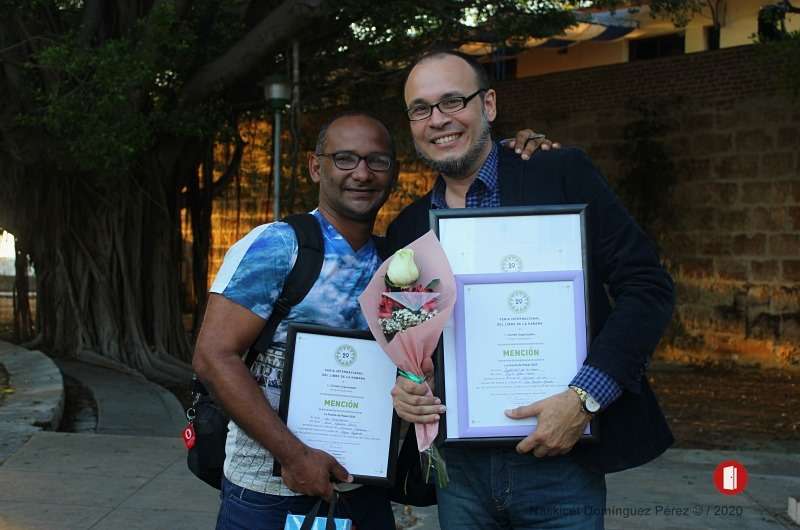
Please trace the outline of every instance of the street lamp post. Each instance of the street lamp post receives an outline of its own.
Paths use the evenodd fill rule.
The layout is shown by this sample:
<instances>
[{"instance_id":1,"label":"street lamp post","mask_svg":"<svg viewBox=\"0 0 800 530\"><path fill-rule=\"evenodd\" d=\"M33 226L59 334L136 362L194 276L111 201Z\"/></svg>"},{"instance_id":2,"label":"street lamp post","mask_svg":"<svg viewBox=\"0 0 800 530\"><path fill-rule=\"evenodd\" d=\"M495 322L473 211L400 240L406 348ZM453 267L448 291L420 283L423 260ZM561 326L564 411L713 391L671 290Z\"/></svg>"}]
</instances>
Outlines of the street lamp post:
<instances>
[{"instance_id":1,"label":"street lamp post","mask_svg":"<svg viewBox=\"0 0 800 530\"><path fill-rule=\"evenodd\" d=\"M273 111L273 165L274 199L273 221L277 221L280 217L280 179L281 167L280 154L281 120L283 110L289 105L291 97L291 87L287 81L281 76L278 75L267 78L264 88L264 93L266 101Z\"/></svg>"}]
</instances>

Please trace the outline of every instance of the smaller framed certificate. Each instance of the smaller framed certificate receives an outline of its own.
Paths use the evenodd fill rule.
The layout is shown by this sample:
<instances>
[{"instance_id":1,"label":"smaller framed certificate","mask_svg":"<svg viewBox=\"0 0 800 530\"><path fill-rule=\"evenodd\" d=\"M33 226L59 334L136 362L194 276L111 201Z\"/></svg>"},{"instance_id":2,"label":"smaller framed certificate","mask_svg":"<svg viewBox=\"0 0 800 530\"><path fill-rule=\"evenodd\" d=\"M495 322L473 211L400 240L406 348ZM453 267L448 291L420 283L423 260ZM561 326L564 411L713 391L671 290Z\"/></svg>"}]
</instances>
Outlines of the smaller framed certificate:
<instances>
[{"instance_id":1,"label":"smaller framed certificate","mask_svg":"<svg viewBox=\"0 0 800 530\"><path fill-rule=\"evenodd\" d=\"M457 301L454 313L456 392L458 403L458 439L501 439L511 437L515 442L527 436L536 427L536 419L513 420L506 417L503 410L526 405L548 397L563 390L582 364L586 356L585 314L582 270L554 272L456 275Z\"/></svg>"},{"instance_id":2,"label":"smaller framed certificate","mask_svg":"<svg viewBox=\"0 0 800 530\"><path fill-rule=\"evenodd\" d=\"M513 446L536 429L536 417L514 420L505 416L505 410L527 405L565 391L586 358L589 337L588 254L586 248L585 205L550 205L542 206L430 210L431 227L437 235L447 256L456 279L457 300L451 320L445 328L437 354L436 373L437 394L447 408L440 434L445 445ZM591 441L597 437L597 421L592 421L581 440Z\"/></svg>"},{"instance_id":3,"label":"smaller framed certificate","mask_svg":"<svg viewBox=\"0 0 800 530\"><path fill-rule=\"evenodd\" d=\"M377 344L370 333L315 325L289 324L279 415L291 432L307 445L329 453L353 476L355 483L389 487L393 483L398 441L398 421L393 409L391 390L395 383L397 369ZM273 475L280 475L280 464L275 460Z\"/></svg>"}]
</instances>

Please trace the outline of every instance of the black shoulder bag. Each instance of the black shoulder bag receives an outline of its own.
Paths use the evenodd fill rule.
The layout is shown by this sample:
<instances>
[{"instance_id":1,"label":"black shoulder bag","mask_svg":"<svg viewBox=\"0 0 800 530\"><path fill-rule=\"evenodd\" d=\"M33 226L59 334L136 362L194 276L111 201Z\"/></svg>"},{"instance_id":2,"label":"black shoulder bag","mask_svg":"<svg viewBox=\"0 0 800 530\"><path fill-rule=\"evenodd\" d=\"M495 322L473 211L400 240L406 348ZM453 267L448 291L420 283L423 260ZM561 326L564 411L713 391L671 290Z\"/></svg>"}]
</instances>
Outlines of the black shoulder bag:
<instances>
[{"instance_id":1,"label":"black shoulder bag","mask_svg":"<svg viewBox=\"0 0 800 530\"><path fill-rule=\"evenodd\" d=\"M298 214L282 219L294 229L298 244L298 252L296 262L286 278L282 292L274 304L272 312L259 336L247 352L244 361L249 370L259 354L267 349L279 324L288 314L293 306L301 302L318 278L324 259L324 247L322 233L317 219L312 214ZM192 382L193 403L186 413L189 424L184 431L184 440L188 448L187 465L192 473L211 486L221 489L229 416L214 400L204 385L195 375Z\"/></svg>"}]
</instances>

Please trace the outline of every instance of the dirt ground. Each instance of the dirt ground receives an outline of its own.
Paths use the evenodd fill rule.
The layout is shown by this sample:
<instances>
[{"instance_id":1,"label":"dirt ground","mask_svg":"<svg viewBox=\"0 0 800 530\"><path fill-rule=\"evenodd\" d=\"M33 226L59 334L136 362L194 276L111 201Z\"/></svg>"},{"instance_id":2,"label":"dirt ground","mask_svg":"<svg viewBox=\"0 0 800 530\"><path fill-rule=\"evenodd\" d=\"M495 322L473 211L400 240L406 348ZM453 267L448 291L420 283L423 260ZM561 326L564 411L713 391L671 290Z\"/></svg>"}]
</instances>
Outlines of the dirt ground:
<instances>
[{"instance_id":1,"label":"dirt ground","mask_svg":"<svg viewBox=\"0 0 800 530\"><path fill-rule=\"evenodd\" d=\"M649 379L660 401L676 439L675 447L710 449L789 451L800 452L800 416L797 412L800 405L800 371L789 372L781 370L734 367L689 367L673 365L656 364L650 371Z\"/></svg>"}]
</instances>

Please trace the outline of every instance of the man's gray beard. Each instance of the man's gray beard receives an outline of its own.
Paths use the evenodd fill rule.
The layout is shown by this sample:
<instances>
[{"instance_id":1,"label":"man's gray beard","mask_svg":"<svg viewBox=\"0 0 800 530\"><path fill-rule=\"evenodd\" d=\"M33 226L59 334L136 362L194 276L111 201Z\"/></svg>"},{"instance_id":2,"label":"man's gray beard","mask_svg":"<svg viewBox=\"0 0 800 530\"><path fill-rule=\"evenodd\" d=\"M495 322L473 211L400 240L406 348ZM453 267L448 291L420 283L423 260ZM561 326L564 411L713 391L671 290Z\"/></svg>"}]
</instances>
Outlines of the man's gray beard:
<instances>
[{"instance_id":1,"label":"man's gray beard","mask_svg":"<svg viewBox=\"0 0 800 530\"><path fill-rule=\"evenodd\" d=\"M434 160L425 155L420 149L416 141L414 142L416 151L419 158L432 169L445 176L457 179L468 177L472 173L472 169L478 161L486 144L491 141L491 128L488 120L484 120L480 136L474 144L462 157L442 160Z\"/></svg>"}]
</instances>

